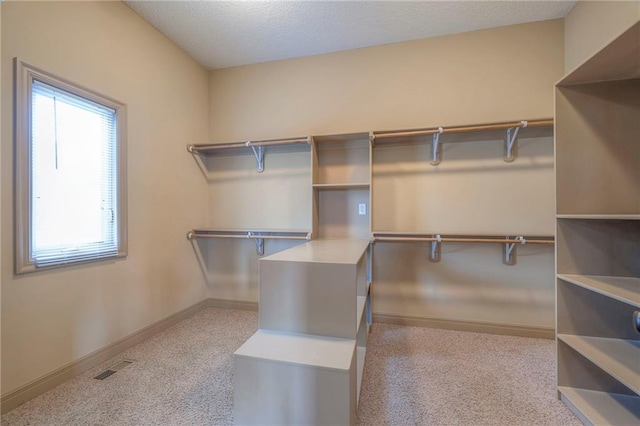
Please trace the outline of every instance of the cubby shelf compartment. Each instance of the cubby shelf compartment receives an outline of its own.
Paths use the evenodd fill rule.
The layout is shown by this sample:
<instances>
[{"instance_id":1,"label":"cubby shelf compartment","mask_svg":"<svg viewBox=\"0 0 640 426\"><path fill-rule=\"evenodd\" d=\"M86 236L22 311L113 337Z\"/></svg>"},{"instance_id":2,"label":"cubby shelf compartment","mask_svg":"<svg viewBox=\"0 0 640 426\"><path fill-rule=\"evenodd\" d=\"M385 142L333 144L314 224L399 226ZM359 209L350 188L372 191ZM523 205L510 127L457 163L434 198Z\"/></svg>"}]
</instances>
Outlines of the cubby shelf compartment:
<instances>
[{"instance_id":1,"label":"cubby shelf compartment","mask_svg":"<svg viewBox=\"0 0 640 426\"><path fill-rule=\"evenodd\" d=\"M558 334L558 339L561 340L594 364L636 393L640 393L640 374L638 365L640 362L640 341L562 334Z\"/></svg>"},{"instance_id":2,"label":"cubby shelf compartment","mask_svg":"<svg viewBox=\"0 0 640 426\"><path fill-rule=\"evenodd\" d=\"M257 254L261 256L264 255L264 241L268 239L291 240L310 240L312 236L312 232L305 230L274 230L252 229L194 229L187 232L186 237L190 240L201 238L225 238L248 239L255 240Z\"/></svg>"},{"instance_id":3,"label":"cubby shelf compartment","mask_svg":"<svg viewBox=\"0 0 640 426\"><path fill-rule=\"evenodd\" d=\"M371 133L370 138L373 144L386 139L392 142L421 141L427 136L431 136L431 155L430 164L438 165L441 160L443 139L442 135L452 134L479 133L485 133L483 140L492 139L504 139L504 154L503 158L505 162L511 162L515 160L517 155L517 138L521 129L525 129L545 127L553 128L553 119L542 119L540 120L524 120L517 122L508 122L445 127L438 127L398 131L376 131ZM445 142L460 142L473 140L461 135L454 138L447 137ZM506 135L497 132L506 131Z\"/></svg>"},{"instance_id":4,"label":"cubby shelf compartment","mask_svg":"<svg viewBox=\"0 0 640 426\"><path fill-rule=\"evenodd\" d=\"M570 274L558 274L558 278L560 279L617 300L640 308L640 278L630 277L620 277Z\"/></svg>"},{"instance_id":5,"label":"cubby shelf compartment","mask_svg":"<svg viewBox=\"0 0 640 426\"><path fill-rule=\"evenodd\" d=\"M368 133L351 133L345 134L318 136L313 136L312 141L313 151L313 172L312 183L315 188L329 188L368 187L370 179L370 142Z\"/></svg>"},{"instance_id":6,"label":"cubby shelf compartment","mask_svg":"<svg viewBox=\"0 0 640 426\"><path fill-rule=\"evenodd\" d=\"M602 392L561 386L558 389L561 399L585 424L592 425L629 425L638 424L640 417L640 397L636 396Z\"/></svg>"},{"instance_id":7,"label":"cubby shelf compartment","mask_svg":"<svg viewBox=\"0 0 640 426\"><path fill-rule=\"evenodd\" d=\"M302 144L311 144L311 137L296 137L292 138L275 139L252 141L209 144L187 144L187 151L197 156L210 156L221 150L228 150L249 148L255 157L256 161L256 170L259 174L264 171L264 159L265 148L269 146L278 146ZM204 167L199 163L200 168Z\"/></svg>"}]
</instances>

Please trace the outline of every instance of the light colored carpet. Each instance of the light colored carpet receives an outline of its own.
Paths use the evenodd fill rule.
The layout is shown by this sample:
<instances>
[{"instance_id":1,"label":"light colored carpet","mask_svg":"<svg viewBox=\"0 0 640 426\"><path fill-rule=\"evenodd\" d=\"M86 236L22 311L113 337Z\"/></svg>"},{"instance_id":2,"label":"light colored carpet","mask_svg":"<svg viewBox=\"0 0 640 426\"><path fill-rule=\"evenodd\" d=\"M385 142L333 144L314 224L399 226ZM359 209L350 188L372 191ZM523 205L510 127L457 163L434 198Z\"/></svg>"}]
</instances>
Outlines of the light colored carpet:
<instances>
[{"instance_id":1,"label":"light colored carpet","mask_svg":"<svg viewBox=\"0 0 640 426\"><path fill-rule=\"evenodd\" d=\"M374 324L369 341L357 423L366 425L582 425L555 397L554 378L554 341L379 324ZM2 416L2 425L232 425L233 389L233 352L257 329L257 312L209 308L104 363ZM123 359L135 359L134 363L101 382L92 377Z\"/></svg>"}]
</instances>

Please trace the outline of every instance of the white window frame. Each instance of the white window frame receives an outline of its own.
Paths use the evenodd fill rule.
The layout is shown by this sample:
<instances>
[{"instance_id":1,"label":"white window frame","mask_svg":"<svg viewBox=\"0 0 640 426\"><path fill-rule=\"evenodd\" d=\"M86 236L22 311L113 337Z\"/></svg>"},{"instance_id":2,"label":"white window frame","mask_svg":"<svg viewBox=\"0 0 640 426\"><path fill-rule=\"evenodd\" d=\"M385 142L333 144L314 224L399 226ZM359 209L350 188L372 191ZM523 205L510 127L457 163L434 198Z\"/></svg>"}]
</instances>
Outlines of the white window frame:
<instances>
[{"instance_id":1,"label":"white window frame","mask_svg":"<svg viewBox=\"0 0 640 426\"><path fill-rule=\"evenodd\" d=\"M58 267L76 265L96 261L125 257L127 253L127 214L126 105L122 103L27 64L18 58L14 58L15 84L15 177L14 188L15 218L15 273L19 274ZM117 189L118 199L117 218L118 248L117 253L86 260L62 261L42 266L36 264L31 255L32 228L31 183L31 137L32 83L34 79L112 109L116 112L117 140Z\"/></svg>"}]
</instances>

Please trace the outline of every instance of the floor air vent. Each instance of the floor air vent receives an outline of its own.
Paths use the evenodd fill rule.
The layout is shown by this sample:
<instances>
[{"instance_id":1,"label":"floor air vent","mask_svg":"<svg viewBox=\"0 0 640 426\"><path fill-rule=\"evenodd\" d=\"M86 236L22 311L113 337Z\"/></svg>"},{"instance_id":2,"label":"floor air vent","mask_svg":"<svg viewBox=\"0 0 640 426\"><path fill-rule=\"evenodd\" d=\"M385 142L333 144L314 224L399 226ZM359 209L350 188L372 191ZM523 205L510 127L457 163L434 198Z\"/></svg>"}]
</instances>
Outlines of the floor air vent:
<instances>
[{"instance_id":1,"label":"floor air vent","mask_svg":"<svg viewBox=\"0 0 640 426\"><path fill-rule=\"evenodd\" d=\"M103 372L94 377L94 379L103 380L115 373L117 372L113 370L107 370Z\"/></svg>"},{"instance_id":2,"label":"floor air vent","mask_svg":"<svg viewBox=\"0 0 640 426\"><path fill-rule=\"evenodd\" d=\"M133 363L133 361L131 360L123 360L114 366L108 369L94 377L94 379L103 380L114 374L118 371Z\"/></svg>"}]
</instances>

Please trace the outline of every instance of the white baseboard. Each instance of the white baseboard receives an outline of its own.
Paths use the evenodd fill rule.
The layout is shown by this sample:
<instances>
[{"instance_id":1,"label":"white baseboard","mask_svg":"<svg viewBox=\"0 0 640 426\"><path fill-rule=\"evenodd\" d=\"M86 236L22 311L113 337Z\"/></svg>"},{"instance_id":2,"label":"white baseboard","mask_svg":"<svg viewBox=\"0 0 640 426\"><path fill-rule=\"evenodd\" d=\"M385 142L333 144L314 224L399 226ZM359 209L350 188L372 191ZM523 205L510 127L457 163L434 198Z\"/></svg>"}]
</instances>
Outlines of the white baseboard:
<instances>
[{"instance_id":1,"label":"white baseboard","mask_svg":"<svg viewBox=\"0 0 640 426\"><path fill-rule=\"evenodd\" d=\"M373 322L410 326L433 328L461 331L517 336L551 339L555 339L555 329L546 327L526 326L483 322L452 320L445 319L427 318L411 317L387 314L373 314Z\"/></svg>"},{"instance_id":2,"label":"white baseboard","mask_svg":"<svg viewBox=\"0 0 640 426\"><path fill-rule=\"evenodd\" d=\"M252 311L258 311L258 302L248 301L241 301L221 299L209 298L207 301L209 307L229 309L234 309Z\"/></svg>"},{"instance_id":3,"label":"white baseboard","mask_svg":"<svg viewBox=\"0 0 640 426\"><path fill-rule=\"evenodd\" d=\"M61 384L66 381L86 371L166 329L210 306L210 299L206 299L156 322L128 336L122 338L106 346L80 358L60 368L18 388L2 396L0 400L1 412L5 413Z\"/></svg>"}]
</instances>

